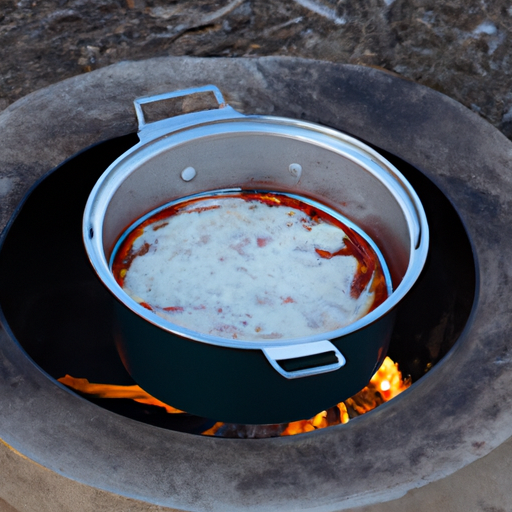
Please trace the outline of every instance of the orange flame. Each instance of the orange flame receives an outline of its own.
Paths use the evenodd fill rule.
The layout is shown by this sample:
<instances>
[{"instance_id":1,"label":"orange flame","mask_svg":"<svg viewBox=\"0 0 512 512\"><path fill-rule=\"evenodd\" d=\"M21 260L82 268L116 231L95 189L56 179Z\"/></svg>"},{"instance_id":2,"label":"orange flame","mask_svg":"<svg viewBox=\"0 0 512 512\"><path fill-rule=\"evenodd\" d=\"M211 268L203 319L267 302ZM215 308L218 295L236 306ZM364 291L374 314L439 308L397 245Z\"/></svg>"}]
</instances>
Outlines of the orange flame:
<instances>
[{"instance_id":1,"label":"orange flame","mask_svg":"<svg viewBox=\"0 0 512 512\"><path fill-rule=\"evenodd\" d=\"M398 364L393 362L388 356L379 369L374 375L367 386L357 393L357 394L327 411L323 411L312 418L308 420L295 421L290 423L282 435L293 435L310 431L341 423L347 423L351 417L355 417L363 414L390 400L408 388L411 384L411 379L402 379L402 375L398 368ZM329 411L336 408L339 410L339 420L334 422L328 421Z\"/></svg>"},{"instance_id":2,"label":"orange flame","mask_svg":"<svg viewBox=\"0 0 512 512\"><path fill-rule=\"evenodd\" d=\"M86 378L77 378L67 375L58 379L58 381L75 390L85 394L89 394L99 398L119 398L132 399L140 403L157 406L165 408L167 412L172 414L184 412L164 403L150 395L137 385L124 386L118 385L97 384L91 383Z\"/></svg>"},{"instance_id":3,"label":"orange flame","mask_svg":"<svg viewBox=\"0 0 512 512\"><path fill-rule=\"evenodd\" d=\"M349 419L363 414L390 400L408 388L411 384L410 378L404 379L396 364L387 356L383 363L365 388L352 397L325 411L321 412L310 419L290 422L281 435L286 436L308 432L334 425L347 423ZM74 390L101 398L129 398L141 403L163 407L169 413L182 413L183 411L172 407L151 396L137 385L127 386L94 384L83 378L75 378L68 375L57 380ZM214 436L224 423L218 422L202 434L208 436Z\"/></svg>"}]
</instances>

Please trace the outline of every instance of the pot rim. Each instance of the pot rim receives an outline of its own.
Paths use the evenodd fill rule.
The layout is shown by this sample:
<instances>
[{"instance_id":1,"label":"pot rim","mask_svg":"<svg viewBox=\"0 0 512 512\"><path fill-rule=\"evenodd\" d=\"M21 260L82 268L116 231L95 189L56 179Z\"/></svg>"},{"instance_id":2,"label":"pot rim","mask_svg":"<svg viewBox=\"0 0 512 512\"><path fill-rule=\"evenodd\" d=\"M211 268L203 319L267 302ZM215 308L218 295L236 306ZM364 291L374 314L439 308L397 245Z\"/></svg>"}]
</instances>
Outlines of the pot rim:
<instances>
[{"instance_id":1,"label":"pot rim","mask_svg":"<svg viewBox=\"0 0 512 512\"><path fill-rule=\"evenodd\" d=\"M179 336L203 343L231 348L250 350L305 344L341 338L373 323L394 309L415 283L421 272L427 258L429 238L427 219L422 205L415 191L398 169L372 148L345 133L314 123L289 118L241 114L230 107L218 110L187 114L155 123L151 134L140 134L141 141L114 161L101 176L91 192L84 211L83 224L83 240L88 257L96 273L102 282L118 301L140 317L159 328ZM103 220L108 206L115 192L128 176L146 162L161 153L191 141L218 135L236 136L237 134L270 135L293 138L308 143L323 147L356 163L384 183L401 208L408 225L410 238L409 263L402 280L390 296L378 307L358 320L342 328L304 337L253 341L223 338L191 330L163 319L138 304L125 293L113 277L103 247Z\"/></svg>"}]
</instances>

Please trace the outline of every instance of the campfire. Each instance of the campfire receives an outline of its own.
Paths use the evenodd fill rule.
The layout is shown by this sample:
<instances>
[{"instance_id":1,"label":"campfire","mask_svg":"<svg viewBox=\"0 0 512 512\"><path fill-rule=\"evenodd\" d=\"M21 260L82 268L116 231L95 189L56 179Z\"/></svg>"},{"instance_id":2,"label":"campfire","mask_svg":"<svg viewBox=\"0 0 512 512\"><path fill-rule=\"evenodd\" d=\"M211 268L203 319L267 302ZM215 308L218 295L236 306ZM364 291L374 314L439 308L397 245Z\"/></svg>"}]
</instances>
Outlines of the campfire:
<instances>
[{"instance_id":1,"label":"campfire","mask_svg":"<svg viewBox=\"0 0 512 512\"><path fill-rule=\"evenodd\" d=\"M310 419L291 422L287 424L266 426L226 424L222 422L217 422L210 428L201 433L206 436L231 437L267 437L295 435L339 424L347 423L351 419L366 413L395 397L410 386L412 380L408 377L404 379L397 365L388 356L367 385L354 396L326 410L319 413ZM82 394L98 398L111 399L130 399L140 403L164 408L168 414L186 414L185 412L164 403L150 395L137 385L128 386L92 383L84 378L77 378L67 375L57 380L70 388Z\"/></svg>"}]
</instances>

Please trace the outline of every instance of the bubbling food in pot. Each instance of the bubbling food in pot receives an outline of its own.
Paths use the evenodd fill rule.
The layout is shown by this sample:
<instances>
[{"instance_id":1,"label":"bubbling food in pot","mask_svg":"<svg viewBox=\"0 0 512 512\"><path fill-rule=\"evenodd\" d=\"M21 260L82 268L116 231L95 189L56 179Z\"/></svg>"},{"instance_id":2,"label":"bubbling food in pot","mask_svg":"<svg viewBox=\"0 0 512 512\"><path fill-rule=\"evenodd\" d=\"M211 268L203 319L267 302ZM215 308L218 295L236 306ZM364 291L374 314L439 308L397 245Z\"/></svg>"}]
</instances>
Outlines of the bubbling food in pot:
<instances>
[{"instance_id":1,"label":"bubbling food in pot","mask_svg":"<svg viewBox=\"0 0 512 512\"><path fill-rule=\"evenodd\" d=\"M389 275L383 259L374 243L359 229L335 212L314 201L291 194L262 191L219 191L183 199L163 206L134 223L120 238L114 250L111 265L115 280L133 300L165 320L198 333L239 340L271 340L299 338L332 331L346 326L363 317L383 302L391 291Z\"/></svg>"}]
</instances>

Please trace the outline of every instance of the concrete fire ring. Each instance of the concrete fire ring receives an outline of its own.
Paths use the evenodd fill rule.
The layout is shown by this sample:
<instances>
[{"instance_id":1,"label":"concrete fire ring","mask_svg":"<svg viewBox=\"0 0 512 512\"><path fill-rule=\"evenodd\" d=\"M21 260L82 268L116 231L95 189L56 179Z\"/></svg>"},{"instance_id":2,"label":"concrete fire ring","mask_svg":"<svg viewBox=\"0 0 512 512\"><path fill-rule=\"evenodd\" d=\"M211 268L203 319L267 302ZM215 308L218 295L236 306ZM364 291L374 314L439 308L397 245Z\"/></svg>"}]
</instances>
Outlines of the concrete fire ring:
<instances>
[{"instance_id":1,"label":"concrete fire ring","mask_svg":"<svg viewBox=\"0 0 512 512\"><path fill-rule=\"evenodd\" d=\"M466 330L444 360L398 398L349 423L293 437L256 440L237 440L202 437L161 429L118 416L81 399L65 390L33 364L6 329L0 330L0 439L9 449L1 448L3 478L17 474L20 497L14 496L14 484L0 489L0 500L24 510L53 510L145 510L294 510L336 511L396 499L410 490L450 475L489 453L512 436L512 356L511 352L512 270L512 143L478 116L440 93L376 69L288 58L227 59L160 58L137 62L124 62L61 82L21 99L0 114L0 229L4 228L20 200L35 181L64 160L92 144L137 130L133 98L213 83L225 93L230 104L242 112L293 117L321 123L346 131L394 154L425 171L455 205L474 244L480 280L475 306ZM17 469L26 464L34 469L10 472L8 464ZM23 480L29 474L37 475L37 481Z\"/></svg>"}]
</instances>

